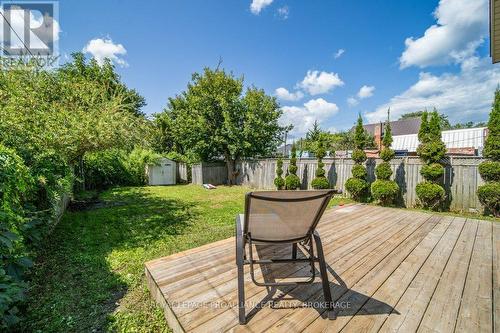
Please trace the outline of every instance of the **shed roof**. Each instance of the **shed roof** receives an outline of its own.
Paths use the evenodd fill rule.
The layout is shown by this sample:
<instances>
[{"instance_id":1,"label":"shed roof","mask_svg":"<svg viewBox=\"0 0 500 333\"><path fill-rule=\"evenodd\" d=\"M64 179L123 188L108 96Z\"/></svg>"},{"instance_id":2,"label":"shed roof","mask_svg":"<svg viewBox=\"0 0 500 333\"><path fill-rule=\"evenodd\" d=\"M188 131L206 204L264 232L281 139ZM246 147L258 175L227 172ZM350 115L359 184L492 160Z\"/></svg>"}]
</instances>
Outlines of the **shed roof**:
<instances>
[{"instance_id":1,"label":"shed roof","mask_svg":"<svg viewBox=\"0 0 500 333\"><path fill-rule=\"evenodd\" d=\"M443 131L441 137L447 148L460 148L473 147L476 149L482 149L484 145L486 127L481 127L477 128L472 128L462 129ZM415 152L419 143L418 138L418 134L411 134L409 135L394 135L393 140L392 149L397 150L407 150L410 152Z\"/></svg>"}]
</instances>

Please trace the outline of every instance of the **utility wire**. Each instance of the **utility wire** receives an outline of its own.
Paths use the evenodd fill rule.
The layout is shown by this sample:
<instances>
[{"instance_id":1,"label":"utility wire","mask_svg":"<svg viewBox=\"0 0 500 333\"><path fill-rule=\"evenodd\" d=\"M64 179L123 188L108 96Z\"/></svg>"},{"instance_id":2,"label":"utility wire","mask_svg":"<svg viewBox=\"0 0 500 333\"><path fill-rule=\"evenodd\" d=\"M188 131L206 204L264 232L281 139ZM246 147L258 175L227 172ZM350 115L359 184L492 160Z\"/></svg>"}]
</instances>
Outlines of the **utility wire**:
<instances>
[{"instance_id":1,"label":"utility wire","mask_svg":"<svg viewBox=\"0 0 500 333\"><path fill-rule=\"evenodd\" d=\"M18 34L14 29L11 24L4 15L2 11L0 11L0 14L3 18L7 24L17 37L21 42L30 55L34 57L33 53L31 51L27 46L24 41L25 40L22 40ZM5 40L5 35L4 38Z\"/></svg>"}]
</instances>

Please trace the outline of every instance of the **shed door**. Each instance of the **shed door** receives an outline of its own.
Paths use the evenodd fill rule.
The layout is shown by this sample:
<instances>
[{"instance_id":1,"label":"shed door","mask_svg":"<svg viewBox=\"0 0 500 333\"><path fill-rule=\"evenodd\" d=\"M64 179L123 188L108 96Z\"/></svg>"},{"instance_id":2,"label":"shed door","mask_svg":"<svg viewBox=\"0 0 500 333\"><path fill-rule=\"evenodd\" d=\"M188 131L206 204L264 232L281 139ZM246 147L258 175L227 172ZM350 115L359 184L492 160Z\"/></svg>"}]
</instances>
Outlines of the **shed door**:
<instances>
[{"instance_id":1,"label":"shed door","mask_svg":"<svg viewBox=\"0 0 500 333\"><path fill-rule=\"evenodd\" d=\"M161 174L162 172L161 184L173 184L173 166L171 162L165 162L161 163Z\"/></svg>"}]
</instances>

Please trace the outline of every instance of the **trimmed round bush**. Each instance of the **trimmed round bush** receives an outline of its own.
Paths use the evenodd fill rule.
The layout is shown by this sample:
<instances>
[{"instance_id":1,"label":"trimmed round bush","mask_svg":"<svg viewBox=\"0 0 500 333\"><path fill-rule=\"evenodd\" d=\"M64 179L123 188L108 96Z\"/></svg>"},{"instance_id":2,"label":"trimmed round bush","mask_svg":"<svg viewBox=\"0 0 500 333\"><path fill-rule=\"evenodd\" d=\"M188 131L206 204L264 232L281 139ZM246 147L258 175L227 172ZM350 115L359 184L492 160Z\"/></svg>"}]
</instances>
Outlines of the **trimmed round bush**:
<instances>
[{"instance_id":1,"label":"trimmed round bush","mask_svg":"<svg viewBox=\"0 0 500 333\"><path fill-rule=\"evenodd\" d=\"M437 163L445 157L446 152L446 148L445 144L441 141L433 141L426 143L420 144L417 148L417 154L425 163L429 164L433 163Z\"/></svg>"},{"instance_id":2,"label":"trimmed round bush","mask_svg":"<svg viewBox=\"0 0 500 333\"><path fill-rule=\"evenodd\" d=\"M274 180L274 184L278 190L282 190L284 188L285 184L285 179L281 177L276 177Z\"/></svg>"},{"instance_id":3,"label":"trimmed round bush","mask_svg":"<svg viewBox=\"0 0 500 333\"><path fill-rule=\"evenodd\" d=\"M445 194L444 188L438 184L426 181L419 183L416 187L416 193L420 201L421 205L425 208L436 209L440 204L444 200Z\"/></svg>"},{"instance_id":4,"label":"trimmed round bush","mask_svg":"<svg viewBox=\"0 0 500 333\"><path fill-rule=\"evenodd\" d=\"M352 170L352 174L354 178L362 179L366 179L367 175L367 171L365 167L362 165L357 164L353 166Z\"/></svg>"},{"instance_id":5,"label":"trimmed round bush","mask_svg":"<svg viewBox=\"0 0 500 333\"><path fill-rule=\"evenodd\" d=\"M355 200L361 200L366 193L367 188L368 190L368 184L365 180L357 178L350 178L346 180L345 187L346 189Z\"/></svg>"},{"instance_id":6,"label":"trimmed round bush","mask_svg":"<svg viewBox=\"0 0 500 333\"><path fill-rule=\"evenodd\" d=\"M366 154L363 150L359 149L354 149L353 153L352 154L352 159L357 163L361 163L365 162L367 158Z\"/></svg>"},{"instance_id":7,"label":"trimmed round bush","mask_svg":"<svg viewBox=\"0 0 500 333\"><path fill-rule=\"evenodd\" d=\"M311 183L311 186L315 189L326 189L330 188L330 185L328 181L325 177L318 177L314 179L313 179Z\"/></svg>"},{"instance_id":8,"label":"trimmed round bush","mask_svg":"<svg viewBox=\"0 0 500 333\"><path fill-rule=\"evenodd\" d=\"M295 174L297 172L298 168L296 165L289 165L288 170L290 174Z\"/></svg>"},{"instance_id":9,"label":"trimmed round bush","mask_svg":"<svg viewBox=\"0 0 500 333\"><path fill-rule=\"evenodd\" d=\"M389 180L393 172L392 171L390 164L387 162L383 162L377 166L375 170L376 175L377 179L382 180Z\"/></svg>"},{"instance_id":10,"label":"trimmed round bush","mask_svg":"<svg viewBox=\"0 0 500 333\"><path fill-rule=\"evenodd\" d=\"M431 181L436 181L440 179L443 176L444 172L444 168L441 164L437 163L433 163L431 164L425 165L421 167L420 173L426 180Z\"/></svg>"},{"instance_id":11,"label":"trimmed round bush","mask_svg":"<svg viewBox=\"0 0 500 333\"><path fill-rule=\"evenodd\" d=\"M317 169L316 168L315 175L317 177L324 177L326 173L326 172L322 167Z\"/></svg>"},{"instance_id":12,"label":"trimmed round bush","mask_svg":"<svg viewBox=\"0 0 500 333\"><path fill-rule=\"evenodd\" d=\"M500 216L500 182L491 182L480 186L477 191L478 198L482 205L483 205L496 217Z\"/></svg>"},{"instance_id":13,"label":"trimmed round bush","mask_svg":"<svg viewBox=\"0 0 500 333\"><path fill-rule=\"evenodd\" d=\"M392 203L397 198L399 191L399 187L395 181L385 180L381 180L379 179L372 183L371 188L371 192L374 199L379 201L383 205L388 205Z\"/></svg>"},{"instance_id":14,"label":"trimmed round bush","mask_svg":"<svg viewBox=\"0 0 500 333\"><path fill-rule=\"evenodd\" d=\"M298 176L294 174L289 174L285 179L285 186L287 190L295 190L299 188L300 188L301 182Z\"/></svg>"},{"instance_id":15,"label":"trimmed round bush","mask_svg":"<svg viewBox=\"0 0 500 333\"><path fill-rule=\"evenodd\" d=\"M388 162L392 159L394 158L395 154L394 150L393 150L389 148L384 148L380 153L380 157L384 162Z\"/></svg>"},{"instance_id":16,"label":"trimmed round bush","mask_svg":"<svg viewBox=\"0 0 500 333\"><path fill-rule=\"evenodd\" d=\"M486 161L479 164L479 172L482 178L486 181L500 181L500 162L496 161Z\"/></svg>"}]
</instances>

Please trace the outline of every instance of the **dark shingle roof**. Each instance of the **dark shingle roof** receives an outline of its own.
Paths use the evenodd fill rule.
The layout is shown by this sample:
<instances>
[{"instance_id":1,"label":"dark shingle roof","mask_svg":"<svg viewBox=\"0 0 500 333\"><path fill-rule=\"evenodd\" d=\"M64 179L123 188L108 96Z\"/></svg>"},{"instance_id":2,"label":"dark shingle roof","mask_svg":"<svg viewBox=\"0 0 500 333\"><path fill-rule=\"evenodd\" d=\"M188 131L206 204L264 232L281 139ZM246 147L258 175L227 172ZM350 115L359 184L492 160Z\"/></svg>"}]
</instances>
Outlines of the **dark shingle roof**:
<instances>
[{"instance_id":1,"label":"dark shingle roof","mask_svg":"<svg viewBox=\"0 0 500 333\"><path fill-rule=\"evenodd\" d=\"M401 135L414 134L418 133L420 126L421 122L421 118L411 118L409 119L399 120L390 122L392 133L392 135ZM381 123L376 123L374 124L370 124L364 125L365 130L373 136L376 124L377 125Z\"/></svg>"}]
</instances>

